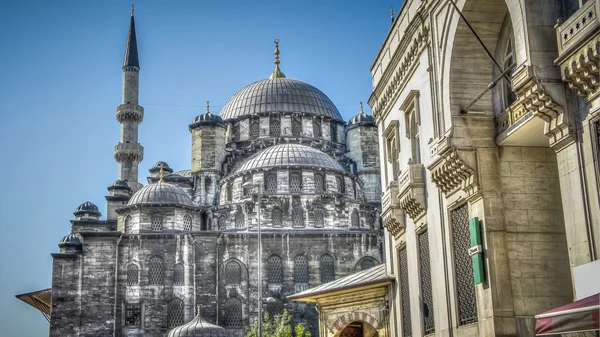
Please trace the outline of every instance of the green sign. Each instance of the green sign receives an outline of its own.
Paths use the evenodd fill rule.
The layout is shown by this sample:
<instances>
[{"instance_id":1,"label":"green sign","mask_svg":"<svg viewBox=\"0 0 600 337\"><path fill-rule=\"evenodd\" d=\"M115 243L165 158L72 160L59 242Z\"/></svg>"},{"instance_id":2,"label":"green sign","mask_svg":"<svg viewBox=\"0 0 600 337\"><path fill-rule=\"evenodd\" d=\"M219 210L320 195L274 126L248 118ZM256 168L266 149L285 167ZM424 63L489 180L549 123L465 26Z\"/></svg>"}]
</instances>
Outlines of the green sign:
<instances>
[{"instance_id":1,"label":"green sign","mask_svg":"<svg viewBox=\"0 0 600 337\"><path fill-rule=\"evenodd\" d=\"M469 249L469 253L471 256L473 265L474 279L475 284L483 283L485 279L485 275L483 257L482 243L481 236L481 229L479 220L476 216L469 221L471 248Z\"/></svg>"}]
</instances>

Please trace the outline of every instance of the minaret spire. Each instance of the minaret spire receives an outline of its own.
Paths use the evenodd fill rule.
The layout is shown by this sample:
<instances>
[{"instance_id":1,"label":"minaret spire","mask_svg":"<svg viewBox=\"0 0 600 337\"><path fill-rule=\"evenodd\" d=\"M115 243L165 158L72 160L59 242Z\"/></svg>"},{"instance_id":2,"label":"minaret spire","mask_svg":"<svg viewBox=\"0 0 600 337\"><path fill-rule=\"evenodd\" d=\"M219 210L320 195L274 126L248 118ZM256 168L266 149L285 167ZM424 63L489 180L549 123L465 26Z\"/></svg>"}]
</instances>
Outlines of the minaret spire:
<instances>
[{"instance_id":1,"label":"minaret spire","mask_svg":"<svg viewBox=\"0 0 600 337\"><path fill-rule=\"evenodd\" d=\"M122 69L123 73L122 91L122 104L117 107L117 119L121 126L121 133L120 142L115 146L114 153L114 157L119 165L119 179L127 182L128 186L135 190L139 189L142 185L138 183L138 165L143 159L143 148L138 142L138 125L142 122L144 114L144 110L139 104L139 62L135 29L134 14L134 8L132 4L130 23L129 27L124 60Z\"/></svg>"},{"instance_id":2,"label":"minaret spire","mask_svg":"<svg viewBox=\"0 0 600 337\"><path fill-rule=\"evenodd\" d=\"M279 58L280 52L278 47L279 43L279 39L275 39L274 41L275 45L275 49L274 53L275 55L275 59L274 63L276 67L274 71L269 78L271 79L278 78L286 78L286 76L280 71L280 67L279 66L280 62Z\"/></svg>"}]
</instances>

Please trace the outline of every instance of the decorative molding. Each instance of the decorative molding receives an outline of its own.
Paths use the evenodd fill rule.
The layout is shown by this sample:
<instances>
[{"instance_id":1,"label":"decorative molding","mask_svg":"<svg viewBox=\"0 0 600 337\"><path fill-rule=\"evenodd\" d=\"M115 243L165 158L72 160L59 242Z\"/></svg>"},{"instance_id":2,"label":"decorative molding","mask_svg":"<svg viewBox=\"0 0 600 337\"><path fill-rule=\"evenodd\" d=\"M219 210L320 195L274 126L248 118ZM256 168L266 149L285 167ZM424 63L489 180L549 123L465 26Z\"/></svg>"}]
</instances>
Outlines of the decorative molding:
<instances>
[{"instance_id":1,"label":"decorative molding","mask_svg":"<svg viewBox=\"0 0 600 337\"><path fill-rule=\"evenodd\" d=\"M382 196L382 218L384 227L394 236L398 235L405 229L404 214L400 205L398 197L398 186L396 181L393 181L384 192Z\"/></svg>"},{"instance_id":2,"label":"decorative molding","mask_svg":"<svg viewBox=\"0 0 600 337\"><path fill-rule=\"evenodd\" d=\"M426 213L425 178L425 169L423 164L413 164L409 163L406 170L400 175L398 179L399 193L398 197L400 206L411 218L414 221L422 217Z\"/></svg>"},{"instance_id":3,"label":"decorative molding","mask_svg":"<svg viewBox=\"0 0 600 337\"><path fill-rule=\"evenodd\" d=\"M585 97L589 102L600 95L600 70L599 66L600 60L600 34L598 34L580 48L570 57L563 62L560 66L563 80L568 84L570 88L576 90L579 95Z\"/></svg>"},{"instance_id":4,"label":"decorative molding","mask_svg":"<svg viewBox=\"0 0 600 337\"><path fill-rule=\"evenodd\" d=\"M404 111L406 137L409 138L413 135L417 133L416 130L411 130L410 116L414 113L415 122L419 127L421 124L419 104L418 98L419 98L419 90L411 90L400 107L400 111Z\"/></svg>"},{"instance_id":5,"label":"decorative molding","mask_svg":"<svg viewBox=\"0 0 600 337\"><path fill-rule=\"evenodd\" d=\"M463 190L470 196L477 194L479 190L477 175L477 157L476 150L472 148L459 148L452 145L450 136L446 136L433 145L432 152L435 158L431 164L427 167L431 173L431 179L442 192L447 196L455 192L459 189Z\"/></svg>"}]
</instances>

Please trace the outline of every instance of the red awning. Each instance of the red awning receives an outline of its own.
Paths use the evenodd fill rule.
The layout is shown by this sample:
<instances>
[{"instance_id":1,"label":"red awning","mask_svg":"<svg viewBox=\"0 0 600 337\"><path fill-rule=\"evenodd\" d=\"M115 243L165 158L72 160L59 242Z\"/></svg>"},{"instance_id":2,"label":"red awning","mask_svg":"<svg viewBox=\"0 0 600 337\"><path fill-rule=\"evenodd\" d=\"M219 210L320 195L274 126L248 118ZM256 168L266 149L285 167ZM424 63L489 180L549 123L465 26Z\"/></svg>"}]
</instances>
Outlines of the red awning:
<instances>
[{"instance_id":1,"label":"red awning","mask_svg":"<svg viewBox=\"0 0 600 337\"><path fill-rule=\"evenodd\" d=\"M595 331L600 330L600 293L554 309L535 316L536 318L536 335L540 336L549 335L560 333L568 333L588 331Z\"/></svg>"}]
</instances>

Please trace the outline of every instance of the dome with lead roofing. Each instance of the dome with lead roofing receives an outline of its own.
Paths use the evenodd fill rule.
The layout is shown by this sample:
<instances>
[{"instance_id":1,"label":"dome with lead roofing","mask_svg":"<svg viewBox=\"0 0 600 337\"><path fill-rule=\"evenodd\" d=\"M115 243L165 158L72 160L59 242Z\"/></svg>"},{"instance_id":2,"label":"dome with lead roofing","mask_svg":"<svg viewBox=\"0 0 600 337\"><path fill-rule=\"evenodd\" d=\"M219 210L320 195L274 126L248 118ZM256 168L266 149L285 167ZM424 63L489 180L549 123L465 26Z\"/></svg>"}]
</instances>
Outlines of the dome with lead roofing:
<instances>
[{"instance_id":1,"label":"dome with lead roofing","mask_svg":"<svg viewBox=\"0 0 600 337\"><path fill-rule=\"evenodd\" d=\"M182 188L165 182L159 181L159 182L146 186L136 192L131 198L128 203L129 206L134 205L149 205L170 204L174 204L186 206L191 206L193 205L192 201L186 192Z\"/></svg>"},{"instance_id":2,"label":"dome with lead roofing","mask_svg":"<svg viewBox=\"0 0 600 337\"><path fill-rule=\"evenodd\" d=\"M101 214L97 206L94 204L88 201L86 201L77 207L76 211L73 214L77 216L80 215L88 214L97 216L101 216Z\"/></svg>"},{"instance_id":3,"label":"dome with lead roofing","mask_svg":"<svg viewBox=\"0 0 600 337\"><path fill-rule=\"evenodd\" d=\"M168 332L168 337L230 337L229 333L224 328L214 324L208 322L200 316L199 312L195 318L188 322L180 326L175 327Z\"/></svg>"},{"instance_id":4,"label":"dome with lead roofing","mask_svg":"<svg viewBox=\"0 0 600 337\"><path fill-rule=\"evenodd\" d=\"M362 102L360 102L360 112L349 120L348 125L349 127L353 125L359 124L366 125L373 125L373 127L376 123L374 117L371 115L364 113L363 108Z\"/></svg>"}]
</instances>

